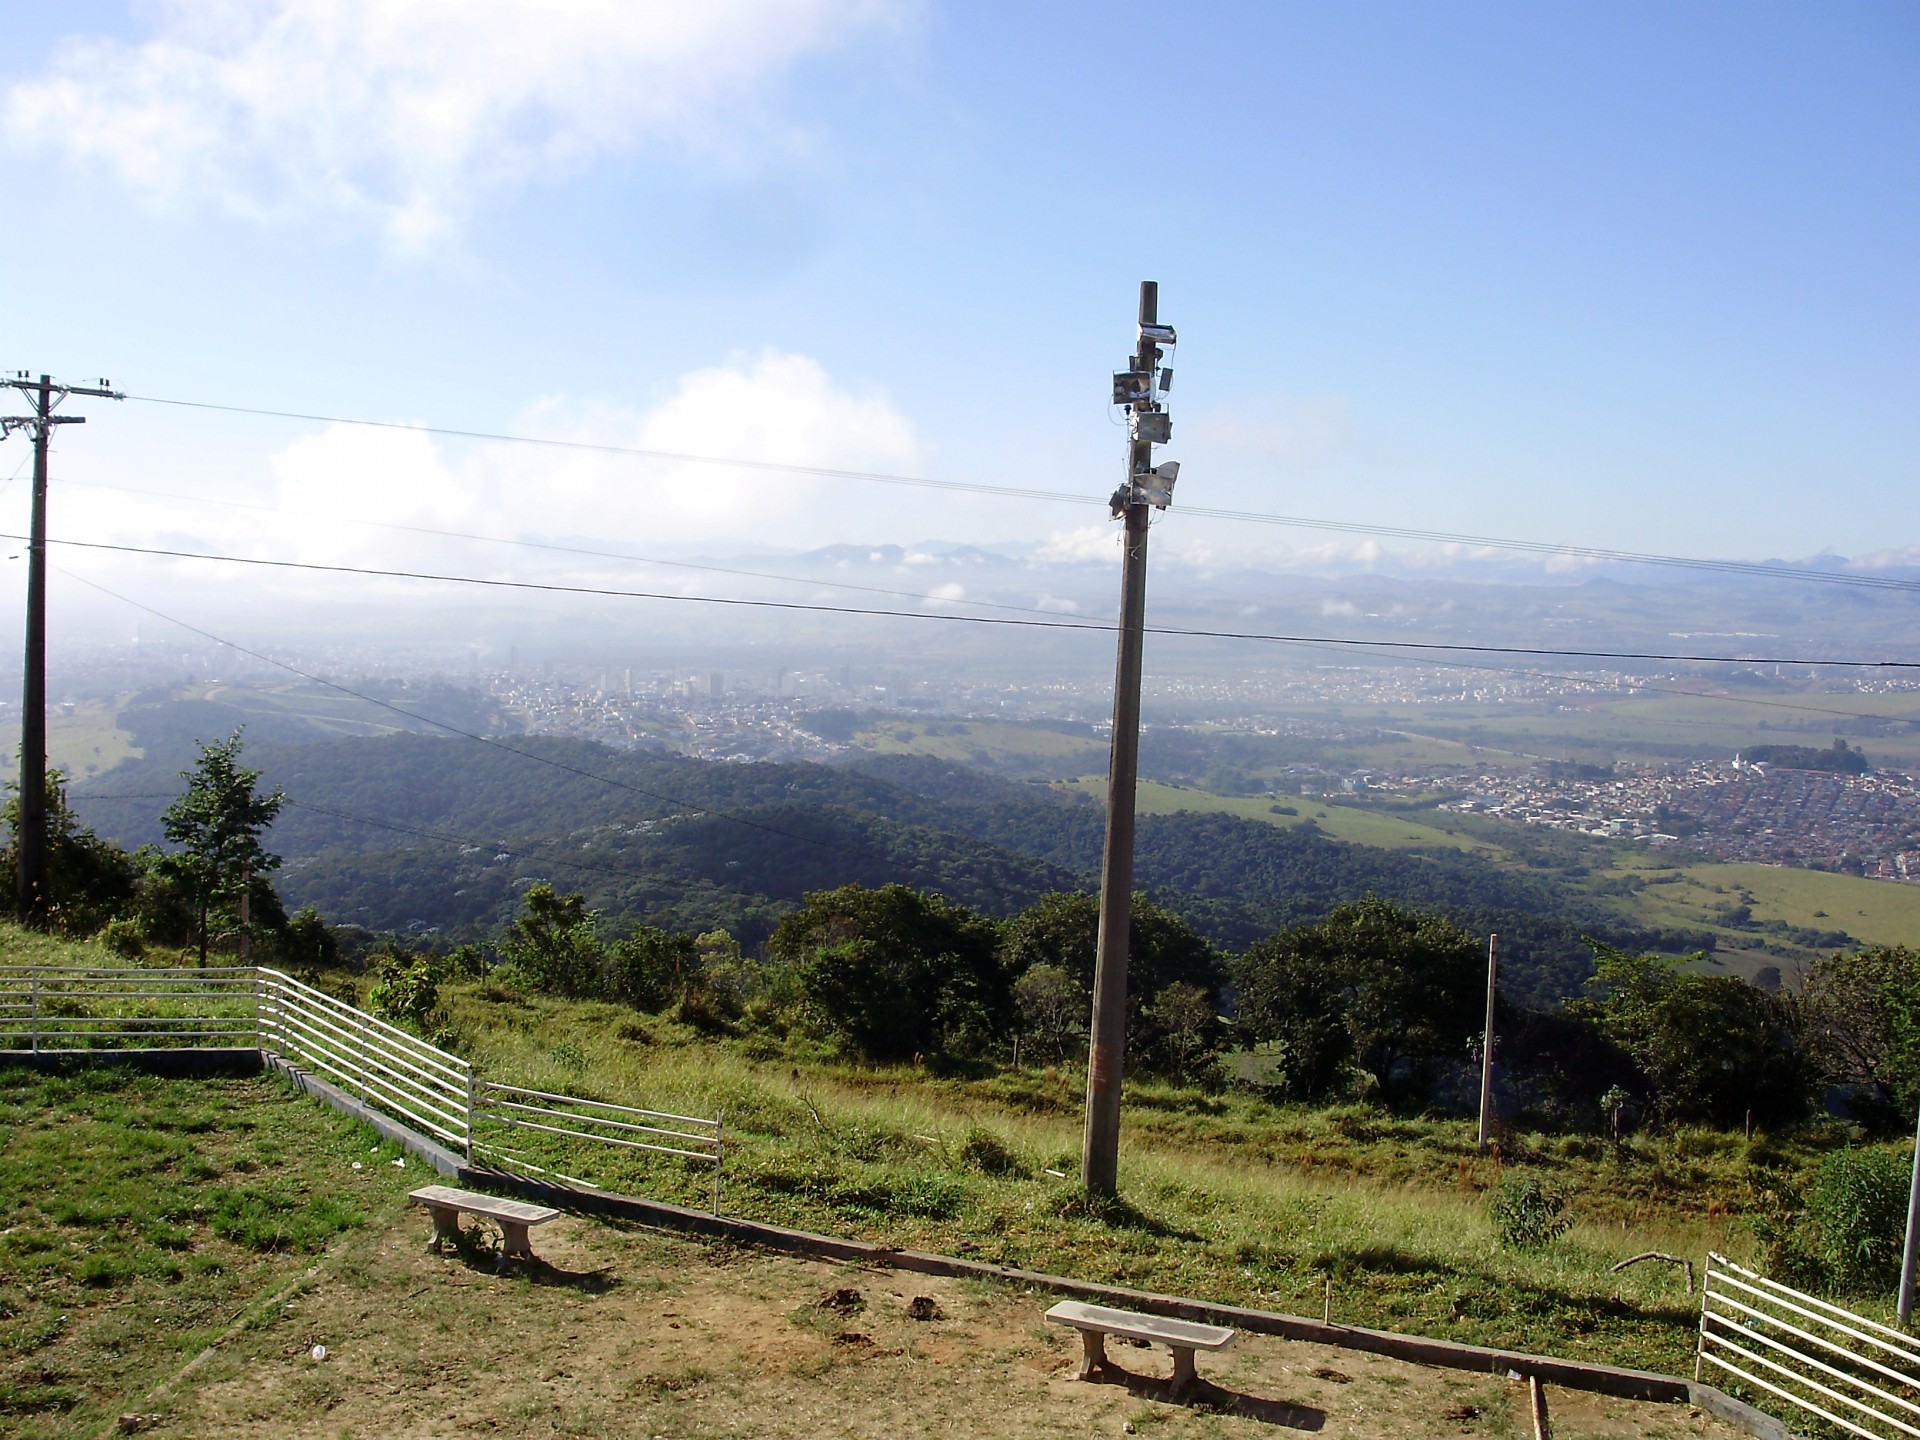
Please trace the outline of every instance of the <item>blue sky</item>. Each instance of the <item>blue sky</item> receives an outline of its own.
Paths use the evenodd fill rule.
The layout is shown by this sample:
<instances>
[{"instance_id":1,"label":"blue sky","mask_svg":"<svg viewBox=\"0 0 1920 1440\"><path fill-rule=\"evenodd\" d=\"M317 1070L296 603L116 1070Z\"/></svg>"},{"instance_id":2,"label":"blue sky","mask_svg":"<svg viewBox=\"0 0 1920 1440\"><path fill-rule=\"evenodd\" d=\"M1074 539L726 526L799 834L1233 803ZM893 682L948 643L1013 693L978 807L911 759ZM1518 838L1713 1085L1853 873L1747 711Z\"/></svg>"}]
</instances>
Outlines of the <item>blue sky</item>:
<instances>
[{"instance_id":1,"label":"blue sky","mask_svg":"<svg viewBox=\"0 0 1920 1440\"><path fill-rule=\"evenodd\" d=\"M708 0L688 5L498 0L240 0L9 8L0 108L11 251L0 365L110 379L135 394L615 441L664 449L1106 494L1122 464L1106 378L1130 347L1135 286L1151 276L1180 335L1174 445L1187 504L1672 553L1757 558L1920 547L1920 7L1910 3L957 5L891 0ZM96 538L194 540L278 556L475 563L470 553L344 523L376 515L497 534L597 536L666 551L924 540L1047 542L1057 554L1100 552L1103 510L531 452L93 401L86 430L61 437L59 520ZM1176 504L1159 542L1168 554L1298 566L1357 538L1182 517ZM273 507L256 512L137 499L80 484L139 486ZM19 437L0 447L0 479L25 456Z\"/></svg>"}]
</instances>

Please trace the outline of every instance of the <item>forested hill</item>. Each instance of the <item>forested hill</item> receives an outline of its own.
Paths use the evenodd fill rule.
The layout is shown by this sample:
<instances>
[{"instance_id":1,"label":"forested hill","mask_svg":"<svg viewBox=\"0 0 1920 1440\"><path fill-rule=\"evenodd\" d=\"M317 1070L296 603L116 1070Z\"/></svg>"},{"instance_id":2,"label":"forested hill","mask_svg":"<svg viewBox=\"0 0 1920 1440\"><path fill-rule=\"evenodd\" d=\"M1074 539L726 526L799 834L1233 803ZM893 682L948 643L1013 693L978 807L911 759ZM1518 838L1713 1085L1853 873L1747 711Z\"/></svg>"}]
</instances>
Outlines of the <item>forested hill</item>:
<instances>
[{"instance_id":1,"label":"forested hill","mask_svg":"<svg viewBox=\"0 0 1920 1440\"><path fill-rule=\"evenodd\" d=\"M803 764L721 764L553 738L517 737L510 744L540 759L466 741L402 736L250 745L246 758L291 799L269 840L288 859L278 883L289 904L313 903L331 920L385 930L484 936L505 921L532 878L583 891L611 918L688 929L726 926L752 945L805 893L853 880L931 888L989 914L1006 915L1047 890L1093 886L1100 858L1103 819L1098 805L1044 786L1011 782L933 761L895 757L854 768ZM1500 931L1515 991L1543 1001L1575 992L1588 970L1583 932L1630 945L1656 943L1621 918L1533 876L1505 871L1469 853L1372 849L1230 816L1186 814L1142 819L1136 884L1234 950L1282 925L1321 917L1337 903L1369 893L1449 913L1476 930ZM177 761L131 761L75 793L75 809L100 832L128 845L159 841L160 796L178 791Z\"/></svg>"}]
</instances>

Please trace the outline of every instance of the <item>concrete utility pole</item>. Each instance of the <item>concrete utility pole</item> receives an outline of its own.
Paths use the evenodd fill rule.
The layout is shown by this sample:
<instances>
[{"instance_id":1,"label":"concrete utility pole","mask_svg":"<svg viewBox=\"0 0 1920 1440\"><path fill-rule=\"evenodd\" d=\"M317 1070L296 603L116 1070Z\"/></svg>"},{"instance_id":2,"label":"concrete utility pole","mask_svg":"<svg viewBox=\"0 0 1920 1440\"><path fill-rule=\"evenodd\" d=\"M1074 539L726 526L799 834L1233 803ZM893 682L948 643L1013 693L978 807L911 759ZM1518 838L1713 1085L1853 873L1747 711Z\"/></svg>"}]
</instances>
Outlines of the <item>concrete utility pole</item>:
<instances>
[{"instance_id":1,"label":"concrete utility pole","mask_svg":"<svg viewBox=\"0 0 1920 1440\"><path fill-rule=\"evenodd\" d=\"M45 801L46 765L45 655L46 651L45 545L49 447L52 430L56 425L84 423L84 416L54 416L53 409L70 394L121 399L103 380L99 388L55 385L46 374L33 381L26 372L19 372L0 382L22 391L35 406L33 416L0 418L0 437L16 429L30 429L34 445L34 468L28 560L28 582L16 850L19 912L22 922L32 928L44 928L48 902L48 850Z\"/></svg>"},{"instance_id":2,"label":"concrete utility pole","mask_svg":"<svg viewBox=\"0 0 1920 1440\"><path fill-rule=\"evenodd\" d=\"M1493 1074L1497 983L1497 934L1491 934L1488 943L1487 993L1481 1074L1478 1144L1479 1151L1485 1152L1490 1138L1492 1078Z\"/></svg>"},{"instance_id":3,"label":"concrete utility pole","mask_svg":"<svg viewBox=\"0 0 1920 1440\"><path fill-rule=\"evenodd\" d=\"M1144 627L1149 506L1166 509L1179 468L1176 462L1153 466L1152 446L1170 440L1170 419L1161 400L1172 383L1172 370L1159 364L1176 340L1173 328L1157 323L1157 282L1143 281L1140 290L1138 343L1127 369L1114 375L1112 399L1130 413L1127 478L1112 498L1113 516L1125 522L1121 619L1118 646L1081 1179L1088 1192L1110 1196L1116 1191L1121 1091L1124 1060L1142 654Z\"/></svg>"}]
</instances>

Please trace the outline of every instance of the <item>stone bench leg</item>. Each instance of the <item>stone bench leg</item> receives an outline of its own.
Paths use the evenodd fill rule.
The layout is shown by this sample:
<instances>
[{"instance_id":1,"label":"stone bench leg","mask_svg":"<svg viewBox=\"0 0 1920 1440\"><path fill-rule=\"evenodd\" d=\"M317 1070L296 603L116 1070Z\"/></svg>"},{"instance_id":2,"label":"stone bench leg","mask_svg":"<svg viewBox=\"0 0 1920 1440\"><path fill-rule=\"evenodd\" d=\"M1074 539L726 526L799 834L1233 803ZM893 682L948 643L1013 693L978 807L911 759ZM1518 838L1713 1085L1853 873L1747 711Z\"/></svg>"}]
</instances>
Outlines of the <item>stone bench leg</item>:
<instances>
[{"instance_id":1,"label":"stone bench leg","mask_svg":"<svg viewBox=\"0 0 1920 1440\"><path fill-rule=\"evenodd\" d=\"M1077 1378L1084 1380L1091 1379L1106 1363L1104 1332L1084 1328L1081 1332L1083 1351L1081 1364Z\"/></svg>"},{"instance_id":2,"label":"stone bench leg","mask_svg":"<svg viewBox=\"0 0 1920 1440\"><path fill-rule=\"evenodd\" d=\"M510 1260L532 1260L536 1258L531 1249L527 1224L501 1219L502 1247L500 1260L503 1267Z\"/></svg>"},{"instance_id":3,"label":"stone bench leg","mask_svg":"<svg viewBox=\"0 0 1920 1440\"><path fill-rule=\"evenodd\" d=\"M433 1225L433 1235L428 1247L430 1253L441 1253L445 1246L451 1245L457 1248L459 1233L459 1211L454 1208L430 1205L429 1209Z\"/></svg>"},{"instance_id":4,"label":"stone bench leg","mask_svg":"<svg viewBox=\"0 0 1920 1440\"><path fill-rule=\"evenodd\" d=\"M1175 1398L1180 1397L1196 1377L1195 1362L1195 1350L1189 1347L1173 1346L1172 1350L1173 1356L1173 1371L1169 1384L1169 1395Z\"/></svg>"}]
</instances>

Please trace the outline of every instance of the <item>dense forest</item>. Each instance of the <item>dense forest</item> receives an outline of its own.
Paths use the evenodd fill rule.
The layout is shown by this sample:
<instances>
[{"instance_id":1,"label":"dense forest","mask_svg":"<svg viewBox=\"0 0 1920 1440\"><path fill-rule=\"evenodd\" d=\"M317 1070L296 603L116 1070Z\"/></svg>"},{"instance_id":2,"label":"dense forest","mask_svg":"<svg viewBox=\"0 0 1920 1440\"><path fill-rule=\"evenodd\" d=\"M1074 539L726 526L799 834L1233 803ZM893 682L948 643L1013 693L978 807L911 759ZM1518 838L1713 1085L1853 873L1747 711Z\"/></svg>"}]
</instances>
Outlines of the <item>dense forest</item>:
<instances>
[{"instance_id":1,"label":"dense forest","mask_svg":"<svg viewBox=\"0 0 1920 1440\"><path fill-rule=\"evenodd\" d=\"M248 758L289 799L269 838L286 863L277 880L289 906L312 905L331 921L376 931L477 939L499 929L535 880L582 892L613 926L647 924L688 933L724 927L750 947L761 945L809 893L847 883L906 883L992 916L1007 916L1047 892L1093 886L1102 844L1101 809L1087 798L916 757L868 757L856 765L724 764L548 737L515 736L496 745L418 735L333 740L249 736ZM1187 813L1141 820L1136 884L1219 946L1237 951L1279 928L1319 920L1343 902L1369 894L1444 914L1474 933L1499 932L1515 997L1545 1005L1578 993L1592 966L1585 935L1630 949L1697 949L1702 936L1653 934L1540 875L1504 870L1474 855L1452 850L1383 850L1224 815ZM149 753L74 791L74 810L103 835L127 845L158 842L162 798L180 789L180 716L157 707L168 723Z\"/></svg>"}]
</instances>

